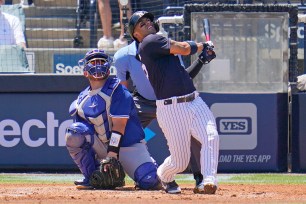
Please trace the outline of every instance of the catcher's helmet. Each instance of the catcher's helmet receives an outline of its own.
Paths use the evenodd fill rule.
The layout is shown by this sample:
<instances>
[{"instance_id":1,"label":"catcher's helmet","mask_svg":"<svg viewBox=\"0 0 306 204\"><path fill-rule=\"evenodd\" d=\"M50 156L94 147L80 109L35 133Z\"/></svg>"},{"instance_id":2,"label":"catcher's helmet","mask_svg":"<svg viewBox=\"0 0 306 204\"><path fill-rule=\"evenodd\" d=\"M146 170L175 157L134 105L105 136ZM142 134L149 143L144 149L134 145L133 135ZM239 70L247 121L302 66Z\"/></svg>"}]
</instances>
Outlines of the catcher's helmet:
<instances>
[{"instance_id":1,"label":"catcher's helmet","mask_svg":"<svg viewBox=\"0 0 306 204\"><path fill-rule=\"evenodd\" d=\"M131 37L133 39L138 42L138 41L133 35L135 28L136 25L142 17L146 17L150 19L154 24L154 25L157 33L159 31L159 27L157 23L155 22L154 21L154 16L153 14L146 11L136 11L131 17L128 24L128 30Z\"/></svg>"},{"instance_id":2,"label":"catcher's helmet","mask_svg":"<svg viewBox=\"0 0 306 204\"><path fill-rule=\"evenodd\" d=\"M84 58L80 60L79 61L78 63L81 68L83 68L83 71L86 71L95 78L98 79L104 79L108 77L110 73L110 68L112 61L112 59L101 49L94 49L90 51L89 51L85 54Z\"/></svg>"}]
</instances>

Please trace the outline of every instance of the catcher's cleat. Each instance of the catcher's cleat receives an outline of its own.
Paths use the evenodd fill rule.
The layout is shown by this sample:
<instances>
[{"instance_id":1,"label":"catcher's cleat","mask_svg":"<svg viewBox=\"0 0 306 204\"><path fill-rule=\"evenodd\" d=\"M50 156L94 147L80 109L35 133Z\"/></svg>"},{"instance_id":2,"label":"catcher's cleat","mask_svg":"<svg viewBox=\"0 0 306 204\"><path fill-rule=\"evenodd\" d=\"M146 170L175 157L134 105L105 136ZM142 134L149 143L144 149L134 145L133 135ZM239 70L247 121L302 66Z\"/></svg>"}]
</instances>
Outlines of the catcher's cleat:
<instances>
[{"instance_id":1,"label":"catcher's cleat","mask_svg":"<svg viewBox=\"0 0 306 204\"><path fill-rule=\"evenodd\" d=\"M94 188L89 184L85 185L87 184L82 184L84 185L78 185L75 187L79 190L90 190Z\"/></svg>"},{"instance_id":2,"label":"catcher's cleat","mask_svg":"<svg viewBox=\"0 0 306 204\"><path fill-rule=\"evenodd\" d=\"M94 188L90 185L90 184L88 179L84 178L85 179L82 179L74 181L74 185L75 184L77 189L82 190L89 190Z\"/></svg>"},{"instance_id":3,"label":"catcher's cleat","mask_svg":"<svg viewBox=\"0 0 306 204\"><path fill-rule=\"evenodd\" d=\"M179 194L181 193L181 189L175 181L174 179L173 181L168 183L164 182L162 182L163 187L166 193L173 194Z\"/></svg>"},{"instance_id":4,"label":"catcher's cleat","mask_svg":"<svg viewBox=\"0 0 306 204\"><path fill-rule=\"evenodd\" d=\"M164 190L162 183L159 181L156 185L150 188L146 189L145 190L153 190L153 191L158 190ZM143 190L136 181L135 183L134 181L134 186L135 184L134 189L137 190Z\"/></svg>"},{"instance_id":5,"label":"catcher's cleat","mask_svg":"<svg viewBox=\"0 0 306 204\"><path fill-rule=\"evenodd\" d=\"M160 182L151 190L163 190L163 186L161 182Z\"/></svg>"},{"instance_id":6,"label":"catcher's cleat","mask_svg":"<svg viewBox=\"0 0 306 204\"><path fill-rule=\"evenodd\" d=\"M80 185L87 184L89 183L89 180L84 178L83 179L79 179L74 181L75 186L76 185Z\"/></svg>"},{"instance_id":7,"label":"catcher's cleat","mask_svg":"<svg viewBox=\"0 0 306 204\"><path fill-rule=\"evenodd\" d=\"M213 184L205 184L205 185L202 183L198 185L193 189L193 192L196 194L215 194L216 190L217 190L217 186Z\"/></svg>"}]
</instances>

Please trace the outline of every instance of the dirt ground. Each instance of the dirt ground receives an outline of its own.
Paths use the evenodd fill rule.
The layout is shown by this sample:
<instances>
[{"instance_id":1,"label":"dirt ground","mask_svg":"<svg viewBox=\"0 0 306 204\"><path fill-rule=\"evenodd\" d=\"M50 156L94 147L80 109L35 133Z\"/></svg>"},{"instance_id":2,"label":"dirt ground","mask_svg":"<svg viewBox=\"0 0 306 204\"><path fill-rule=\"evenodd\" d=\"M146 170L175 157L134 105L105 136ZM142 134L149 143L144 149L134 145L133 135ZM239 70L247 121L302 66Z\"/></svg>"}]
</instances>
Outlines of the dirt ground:
<instances>
[{"instance_id":1,"label":"dirt ground","mask_svg":"<svg viewBox=\"0 0 306 204\"><path fill-rule=\"evenodd\" d=\"M73 203L75 204L80 203L122 203L141 203L145 204L158 203L176 204L183 203L253 203L306 203L306 185L278 185L274 184L269 185L257 184L220 184L220 185L215 195L201 195L192 193L193 186L181 184L182 193L177 195L171 195L167 194L163 191L148 191L136 190L131 186L126 186L123 188L115 190L77 190L74 185L64 184L27 184L22 185L10 184L0 184L0 203L20 203L43 204L56 203L60 204Z\"/></svg>"}]
</instances>

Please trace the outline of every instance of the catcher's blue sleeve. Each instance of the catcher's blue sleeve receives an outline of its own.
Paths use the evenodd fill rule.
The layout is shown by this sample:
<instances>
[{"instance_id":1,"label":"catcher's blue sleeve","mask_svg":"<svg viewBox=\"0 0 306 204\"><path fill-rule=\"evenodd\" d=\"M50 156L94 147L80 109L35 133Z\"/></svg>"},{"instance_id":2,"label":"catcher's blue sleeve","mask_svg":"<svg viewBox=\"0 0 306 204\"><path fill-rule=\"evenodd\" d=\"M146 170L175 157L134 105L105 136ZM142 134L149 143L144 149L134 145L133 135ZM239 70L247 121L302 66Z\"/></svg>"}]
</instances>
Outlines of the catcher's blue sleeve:
<instances>
[{"instance_id":1,"label":"catcher's blue sleeve","mask_svg":"<svg viewBox=\"0 0 306 204\"><path fill-rule=\"evenodd\" d=\"M78 100L76 100L72 102L69 108L69 112L71 116L75 116L75 122L80 122L88 126L92 126L93 128L93 125L91 124L86 120L81 117L77 114L77 108L76 110Z\"/></svg>"},{"instance_id":2,"label":"catcher's blue sleeve","mask_svg":"<svg viewBox=\"0 0 306 204\"><path fill-rule=\"evenodd\" d=\"M129 116L133 108L134 104L133 98L128 90L120 84L119 85L115 90L112 96L112 101L110 107L110 116L116 118L129 118Z\"/></svg>"}]
</instances>

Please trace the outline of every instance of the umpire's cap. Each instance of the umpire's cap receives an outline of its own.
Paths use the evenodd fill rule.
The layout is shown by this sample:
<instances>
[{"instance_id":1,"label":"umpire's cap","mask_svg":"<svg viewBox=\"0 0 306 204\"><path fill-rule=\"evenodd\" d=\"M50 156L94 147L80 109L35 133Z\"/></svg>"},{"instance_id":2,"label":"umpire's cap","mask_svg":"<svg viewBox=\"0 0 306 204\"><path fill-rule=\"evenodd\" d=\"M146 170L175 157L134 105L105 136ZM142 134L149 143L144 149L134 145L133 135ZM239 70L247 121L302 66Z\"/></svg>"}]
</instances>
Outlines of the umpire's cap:
<instances>
[{"instance_id":1,"label":"umpire's cap","mask_svg":"<svg viewBox=\"0 0 306 204\"><path fill-rule=\"evenodd\" d=\"M138 11L134 13L131 17L129 21L128 26L129 33L132 39L136 40L138 43L138 41L133 35L136 24L139 22L140 18L145 17L149 18L153 23L154 17L154 15L153 14L146 11Z\"/></svg>"}]
</instances>

